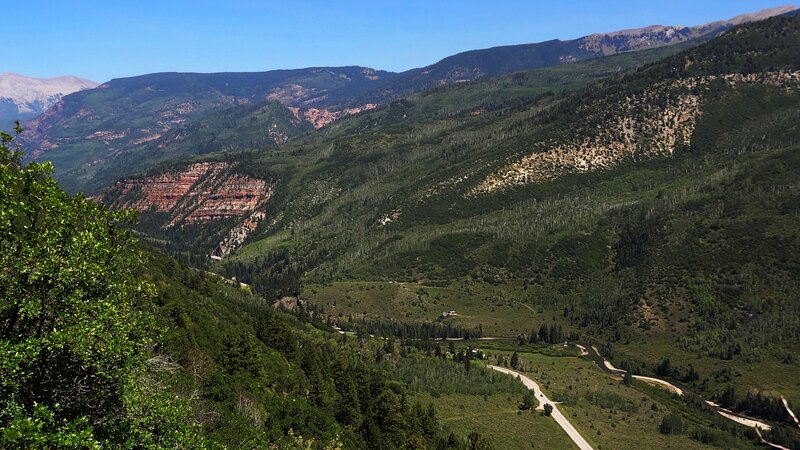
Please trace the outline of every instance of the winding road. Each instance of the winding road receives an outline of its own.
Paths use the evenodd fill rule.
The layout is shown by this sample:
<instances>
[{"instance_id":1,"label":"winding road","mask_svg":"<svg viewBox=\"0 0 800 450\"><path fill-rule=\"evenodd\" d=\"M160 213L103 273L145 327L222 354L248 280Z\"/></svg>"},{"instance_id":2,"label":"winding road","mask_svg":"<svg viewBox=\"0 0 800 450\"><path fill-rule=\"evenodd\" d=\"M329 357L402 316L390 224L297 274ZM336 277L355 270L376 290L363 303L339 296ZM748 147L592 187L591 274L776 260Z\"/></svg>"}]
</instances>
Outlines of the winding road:
<instances>
[{"instance_id":1,"label":"winding road","mask_svg":"<svg viewBox=\"0 0 800 450\"><path fill-rule=\"evenodd\" d=\"M771 426L763 421L753 418L737 414L714 403L703 399L704 403L723 417L745 426L766 431L771 430ZM591 360L596 363L598 367L608 373L619 375L623 375L626 371L617 368L599 354L598 349L586 343L575 344L581 351L581 355ZM697 394L689 392L667 381L657 378L638 375L633 375L633 378L650 384L659 385L667 389L680 396L687 395L696 396L702 399L702 397ZM775 448L782 448L778 446Z\"/></svg>"},{"instance_id":2,"label":"winding road","mask_svg":"<svg viewBox=\"0 0 800 450\"><path fill-rule=\"evenodd\" d=\"M549 403L553 408L551 415L577 446L582 450L594 450L589 444L559 410L556 403L551 400L542 392L537 383L530 378L520 373L513 370L498 366L488 365L493 370L517 377L528 389L532 390L539 403L537 410L544 408L544 405Z\"/></svg>"}]
</instances>

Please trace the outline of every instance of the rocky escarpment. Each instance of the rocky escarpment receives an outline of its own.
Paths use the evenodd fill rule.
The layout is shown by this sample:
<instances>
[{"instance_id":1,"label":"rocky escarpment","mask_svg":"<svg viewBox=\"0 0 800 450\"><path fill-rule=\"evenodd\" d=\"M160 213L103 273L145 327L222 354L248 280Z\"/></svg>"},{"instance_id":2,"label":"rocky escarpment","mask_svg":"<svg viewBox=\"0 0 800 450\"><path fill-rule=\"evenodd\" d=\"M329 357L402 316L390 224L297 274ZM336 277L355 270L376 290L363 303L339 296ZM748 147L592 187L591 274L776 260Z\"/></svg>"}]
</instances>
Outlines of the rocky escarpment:
<instances>
[{"instance_id":1,"label":"rocky escarpment","mask_svg":"<svg viewBox=\"0 0 800 450\"><path fill-rule=\"evenodd\" d=\"M633 51L677 43L686 41L703 34L698 30L687 27L654 25L649 27L608 33L600 33L587 36L581 40L580 48L597 54L608 55L622 52Z\"/></svg>"},{"instance_id":2,"label":"rocky escarpment","mask_svg":"<svg viewBox=\"0 0 800 450\"><path fill-rule=\"evenodd\" d=\"M351 108L347 108L337 111L332 111L325 109L310 108L304 110L294 107L287 107L294 115L297 121L305 121L312 125L315 129L319 129L341 118L357 114L364 111L368 111L377 108L378 104L368 103L363 105Z\"/></svg>"},{"instance_id":3,"label":"rocky escarpment","mask_svg":"<svg viewBox=\"0 0 800 450\"><path fill-rule=\"evenodd\" d=\"M800 87L800 72L783 71L754 74L727 74L720 76L696 77L656 84L635 95L611 102L603 101L581 107L576 113L585 123L573 136L535 143L532 152L487 177L470 191L469 195L479 195L518 185L543 182L565 174L607 169L626 161L670 156L682 145L690 145L696 121L701 109L703 87L719 78L732 87L738 84L763 84L793 89ZM587 123L602 123L603 126L590 127Z\"/></svg>"},{"instance_id":4,"label":"rocky escarpment","mask_svg":"<svg viewBox=\"0 0 800 450\"><path fill-rule=\"evenodd\" d=\"M267 217L265 207L274 192L274 183L237 173L233 164L218 162L204 162L190 165L180 170L174 170L158 175L135 179L120 180L98 197L114 209L132 209L145 213L161 213L167 216L161 226L165 229L228 219L239 219L228 231L219 248L212 250L214 255L222 257L243 242L249 233L256 229L259 222Z\"/></svg>"}]
</instances>

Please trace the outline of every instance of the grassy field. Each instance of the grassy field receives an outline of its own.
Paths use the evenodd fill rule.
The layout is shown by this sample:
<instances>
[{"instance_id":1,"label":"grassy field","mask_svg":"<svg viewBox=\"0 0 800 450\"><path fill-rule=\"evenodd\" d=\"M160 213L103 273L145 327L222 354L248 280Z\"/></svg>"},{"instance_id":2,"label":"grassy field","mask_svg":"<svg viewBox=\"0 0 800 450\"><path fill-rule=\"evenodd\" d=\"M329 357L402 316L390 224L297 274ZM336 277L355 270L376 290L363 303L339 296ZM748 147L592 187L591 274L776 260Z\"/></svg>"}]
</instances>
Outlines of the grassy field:
<instances>
[{"instance_id":1,"label":"grassy field","mask_svg":"<svg viewBox=\"0 0 800 450\"><path fill-rule=\"evenodd\" d=\"M774 356L766 356L758 360L748 361L740 359L732 360L725 360L714 358L700 357L696 354L678 349L671 336L660 333L651 333L635 336L629 344L618 344L615 348L622 358L629 356L654 366L666 355L674 365L683 366L691 365L699 372L701 380L708 377L708 385L711 392L724 390L727 384L733 385L737 391L744 393L753 388L778 396L784 396L796 405L800 400L800 378L797 377L798 367L796 362L789 363L783 362ZM734 375L729 382L725 383L714 375L727 371ZM785 352L798 354L800 348L786 348Z\"/></svg>"},{"instance_id":2,"label":"grassy field","mask_svg":"<svg viewBox=\"0 0 800 450\"><path fill-rule=\"evenodd\" d=\"M341 317L395 319L410 321L435 321L442 311L454 310L459 314L446 320L467 327L482 326L483 336L514 338L521 334L528 334L542 323L563 323L565 334L573 329L551 304L536 299L523 290L520 284L513 281L497 286L465 279L451 282L441 286L431 286L420 283L373 281L352 281L308 285L302 294L310 304L324 306L326 314ZM701 356L681 349L675 342L675 330L662 330L655 327L649 330L635 329L627 341L614 343L618 356L615 360L633 359L652 369L666 356L676 366L686 367L690 365L698 371L701 381L707 378L707 393L720 392L729 384L742 394L753 389L784 396L794 403L800 402L800 379L796 376L798 363L784 363L774 355L767 355L756 362L742 359L726 360ZM723 380L718 377L726 368L733 374L732 378ZM787 352L800 353L800 347ZM499 349L508 348L500 344ZM484 343L487 347L494 344Z\"/></svg>"},{"instance_id":3,"label":"grassy field","mask_svg":"<svg viewBox=\"0 0 800 450\"><path fill-rule=\"evenodd\" d=\"M417 397L424 403L432 402L444 427L460 435L465 436L474 431L480 433L497 449L566 449L577 448L553 419L542 416L540 411L520 411L517 406L520 399L510 397L508 394L497 394L484 397L452 394L435 398L423 393Z\"/></svg>"},{"instance_id":4,"label":"grassy field","mask_svg":"<svg viewBox=\"0 0 800 450\"><path fill-rule=\"evenodd\" d=\"M658 432L662 419L671 409L660 399L647 395L647 386L626 386L617 378L600 371L592 362L575 357L553 357L535 353L520 353L523 372L539 383L543 391L554 400L560 402L559 408L591 445L598 449L632 449L651 448L694 449L711 448L684 435L666 435ZM485 349L491 358L510 356L510 352Z\"/></svg>"},{"instance_id":5,"label":"grassy field","mask_svg":"<svg viewBox=\"0 0 800 450\"><path fill-rule=\"evenodd\" d=\"M534 324L537 328L543 321L551 321L553 313L542 305L520 301L521 286L513 282L498 286L464 280L457 280L438 287L418 283L373 281L353 282L336 282L325 284L313 284L306 286L302 294L310 304L323 306L327 314L342 317L391 319L413 321L435 321L443 311L455 310L458 315L447 319L455 324L470 327L482 326L484 335L495 337L515 337L521 333L529 334Z\"/></svg>"}]
</instances>

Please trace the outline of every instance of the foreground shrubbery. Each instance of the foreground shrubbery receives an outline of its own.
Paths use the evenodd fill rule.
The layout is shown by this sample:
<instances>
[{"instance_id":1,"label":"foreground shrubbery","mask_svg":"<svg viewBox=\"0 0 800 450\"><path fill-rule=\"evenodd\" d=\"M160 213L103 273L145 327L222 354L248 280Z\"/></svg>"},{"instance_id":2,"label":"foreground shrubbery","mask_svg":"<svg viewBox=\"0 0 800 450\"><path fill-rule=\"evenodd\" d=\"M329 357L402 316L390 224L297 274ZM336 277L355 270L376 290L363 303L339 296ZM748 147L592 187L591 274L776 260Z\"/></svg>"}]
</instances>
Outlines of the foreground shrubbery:
<instances>
[{"instance_id":1,"label":"foreground shrubbery","mask_svg":"<svg viewBox=\"0 0 800 450\"><path fill-rule=\"evenodd\" d=\"M80 196L66 195L51 176L50 164L22 164L22 155L7 148L13 137L4 134L0 154L0 316L0 448L88 448L113 447L155 448L234 447L263 448L465 448L483 440L478 435L465 439L443 433L433 408L407 402L405 388L365 362L370 357L290 316L274 311L264 301L212 275L183 266L168 257L139 250L132 234L123 227L132 218L124 213L115 213Z\"/></svg>"},{"instance_id":2,"label":"foreground shrubbery","mask_svg":"<svg viewBox=\"0 0 800 450\"><path fill-rule=\"evenodd\" d=\"M79 196L70 196L59 189L49 164L22 164L22 153L8 149L13 137L3 133L0 149L0 318L0 447L83 447L139 445L143 447L204 446L183 402L158 390L158 377L147 370L148 349L156 335L151 316L142 311L142 307L154 294L153 286L134 277L131 272L142 260L131 233L118 226L130 219L125 213L114 213Z\"/></svg>"}]
</instances>

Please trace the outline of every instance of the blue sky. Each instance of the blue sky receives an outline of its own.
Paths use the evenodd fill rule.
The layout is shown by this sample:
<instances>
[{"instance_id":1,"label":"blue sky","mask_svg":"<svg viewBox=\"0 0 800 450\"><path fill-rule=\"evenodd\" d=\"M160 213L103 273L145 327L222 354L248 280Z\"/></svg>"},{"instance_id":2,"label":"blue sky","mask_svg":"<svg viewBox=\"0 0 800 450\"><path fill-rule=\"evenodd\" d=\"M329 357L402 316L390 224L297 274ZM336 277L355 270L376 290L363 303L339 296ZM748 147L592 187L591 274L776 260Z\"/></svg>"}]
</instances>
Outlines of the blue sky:
<instances>
[{"instance_id":1,"label":"blue sky","mask_svg":"<svg viewBox=\"0 0 800 450\"><path fill-rule=\"evenodd\" d=\"M656 24L695 25L789 2L750 0L695 0L641 1L616 0L480 1L418 0L398 1L342 1L170 0L47 1L31 0L10 4L4 0L4 45L0 72L13 72L40 77L72 74L102 82L112 78L164 71L216 72L221 71L253 71L314 66L360 65L396 71L427 65L454 53L477 48L580 37L587 34Z\"/></svg>"}]
</instances>

